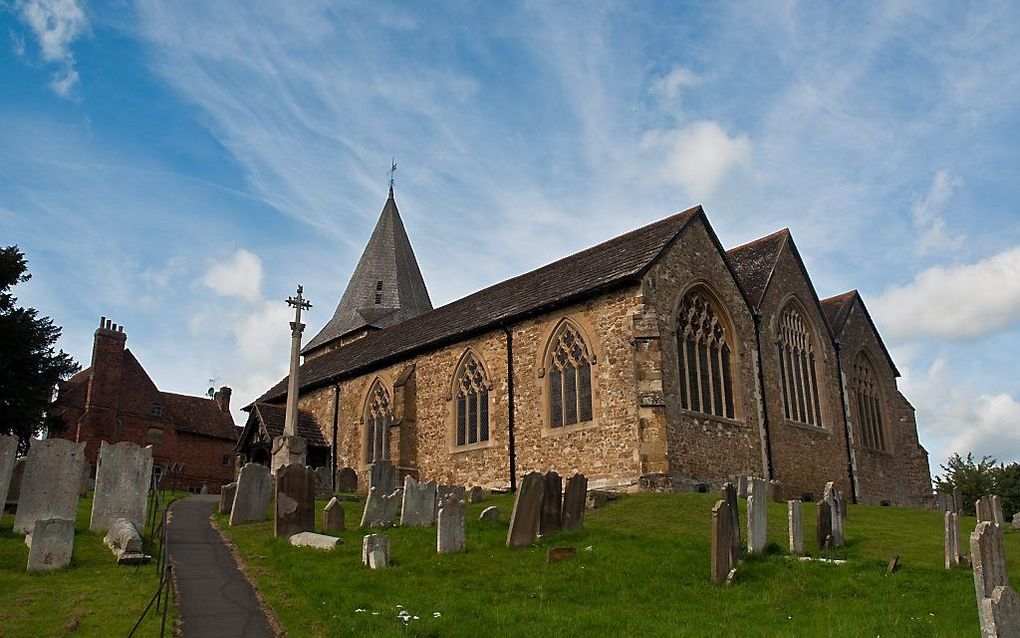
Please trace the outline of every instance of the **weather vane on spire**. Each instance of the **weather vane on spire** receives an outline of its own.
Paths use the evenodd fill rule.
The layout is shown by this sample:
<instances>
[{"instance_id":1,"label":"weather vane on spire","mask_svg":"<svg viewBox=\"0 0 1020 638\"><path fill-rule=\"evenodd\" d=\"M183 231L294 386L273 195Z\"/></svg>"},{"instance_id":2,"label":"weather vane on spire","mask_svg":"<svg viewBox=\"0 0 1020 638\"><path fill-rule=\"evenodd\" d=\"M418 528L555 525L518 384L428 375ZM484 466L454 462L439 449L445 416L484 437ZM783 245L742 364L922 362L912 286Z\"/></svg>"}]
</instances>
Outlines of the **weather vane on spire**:
<instances>
[{"instance_id":1,"label":"weather vane on spire","mask_svg":"<svg viewBox=\"0 0 1020 638\"><path fill-rule=\"evenodd\" d=\"M393 192L394 180L394 175L397 168L397 164L394 158L391 158L391 166L389 170L389 185L390 195L392 196Z\"/></svg>"}]
</instances>

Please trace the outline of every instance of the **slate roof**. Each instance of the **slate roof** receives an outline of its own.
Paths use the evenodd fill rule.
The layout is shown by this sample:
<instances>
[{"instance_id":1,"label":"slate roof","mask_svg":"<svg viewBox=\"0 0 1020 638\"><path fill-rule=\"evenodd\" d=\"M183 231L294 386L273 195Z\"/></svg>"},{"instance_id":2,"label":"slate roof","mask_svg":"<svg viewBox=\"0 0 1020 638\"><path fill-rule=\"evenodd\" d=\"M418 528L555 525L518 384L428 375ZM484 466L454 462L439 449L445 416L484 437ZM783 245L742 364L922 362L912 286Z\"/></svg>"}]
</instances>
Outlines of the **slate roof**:
<instances>
[{"instance_id":1,"label":"slate roof","mask_svg":"<svg viewBox=\"0 0 1020 638\"><path fill-rule=\"evenodd\" d=\"M233 441L238 439L240 431L234 424L233 419L229 411L222 411L215 400L211 398L195 396L166 392L159 392L164 402L164 408L169 411L176 430L205 436Z\"/></svg>"},{"instance_id":2,"label":"slate roof","mask_svg":"<svg viewBox=\"0 0 1020 638\"><path fill-rule=\"evenodd\" d=\"M868 322L895 376L901 376L866 306L859 292L855 289L820 301L821 304L835 336L840 337L855 302L859 303L865 318Z\"/></svg>"},{"instance_id":3,"label":"slate roof","mask_svg":"<svg viewBox=\"0 0 1020 638\"><path fill-rule=\"evenodd\" d=\"M734 273L744 288L753 307L759 308L778 259L784 245L791 235L788 227L774 233L728 250L726 254Z\"/></svg>"},{"instance_id":4,"label":"slate roof","mask_svg":"<svg viewBox=\"0 0 1020 638\"><path fill-rule=\"evenodd\" d=\"M283 436L285 426L286 410L285 406L276 405L265 403L256 403L253 410L248 423L261 422L271 437ZM305 438L309 445L319 447L330 447L325 439L314 415L310 411L298 410L297 436ZM246 423L246 435L248 426Z\"/></svg>"},{"instance_id":5,"label":"slate roof","mask_svg":"<svg viewBox=\"0 0 1020 638\"><path fill-rule=\"evenodd\" d=\"M342 347L307 361L300 368L301 391L322 386L345 377L430 349L517 321L523 318L569 304L579 299L640 279L657 258L695 217L703 214L702 208L698 206L673 215L527 273L502 282L378 332L371 333ZM286 377L255 401L257 402L278 400L286 395L287 381Z\"/></svg>"},{"instance_id":6,"label":"slate roof","mask_svg":"<svg viewBox=\"0 0 1020 638\"><path fill-rule=\"evenodd\" d=\"M374 230L336 309L333 316L316 336L309 341L301 352L306 353L363 327L385 328L432 309L432 305L415 256L395 203L392 187Z\"/></svg>"}]
</instances>

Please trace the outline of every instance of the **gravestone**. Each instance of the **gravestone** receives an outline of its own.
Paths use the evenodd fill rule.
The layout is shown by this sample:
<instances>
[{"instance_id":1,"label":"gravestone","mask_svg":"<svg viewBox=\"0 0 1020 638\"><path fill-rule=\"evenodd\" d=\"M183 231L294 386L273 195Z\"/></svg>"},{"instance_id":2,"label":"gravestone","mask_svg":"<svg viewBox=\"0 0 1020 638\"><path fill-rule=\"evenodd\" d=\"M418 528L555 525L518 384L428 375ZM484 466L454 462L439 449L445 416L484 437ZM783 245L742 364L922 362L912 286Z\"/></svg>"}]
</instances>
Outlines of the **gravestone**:
<instances>
[{"instance_id":1,"label":"gravestone","mask_svg":"<svg viewBox=\"0 0 1020 638\"><path fill-rule=\"evenodd\" d=\"M50 571L64 568L70 564L73 549L74 533L74 521L66 519L40 519L35 521L31 535L31 541L27 567L27 571L32 572Z\"/></svg>"},{"instance_id":2,"label":"gravestone","mask_svg":"<svg viewBox=\"0 0 1020 638\"><path fill-rule=\"evenodd\" d=\"M219 507L220 514L229 515L231 511L237 488L237 482L231 482L221 487Z\"/></svg>"},{"instance_id":3,"label":"gravestone","mask_svg":"<svg viewBox=\"0 0 1020 638\"><path fill-rule=\"evenodd\" d=\"M954 507L953 498L951 494L939 493L935 495L935 510L938 512L950 512L955 511Z\"/></svg>"},{"instance_id":4,"label":"gravestone","mask_svg":"<svg viewBox=\"0 0 1020 638\"><path fill-rule=\"evenodd\" d=\"M803 533L801 500L789 500L788 505L789 548L789 551L793 554L802 554L804 551L804 537Z\"/></svg>"},{"instance_id":5,"label":"gravestone","mask_svg":"<svg viewBox=\"0 0 1020 638\"><path fill-rule=\"evenodd\" d=\"M463 502L466 498L466 490L464 486L452 485L441 485L443 484L437 486L437 495L435 505L435 512L437 516L439 508L443 502L450 497L454 497Z\"/></svg>"},{"instance_id":6,"label":"gravestone","mask_svg":"<svg viewBox=\"0 0 1020 638\"><path fill-rule=\"evenodd\" d=\"M133 522L125 518L118 517L110 520L104 541L117 559L118 564L135 564L147 561L150 557L144 554L141 536L138 529Z\"/></svg>"},{"instance_id":7,"label":"gravestone","mask_svg":"<svg viewBox=\"0 0 1020 638\"><path fill-rule=\"evenodd\" d=\"M356 471L350 467L343 467L338 470L336 476L336 491L343 493L352 493L357 492L358 486L358 479Z\"/></svg>"},{"instance_id":8,"label":"gravestone","mask_svg":"<svg viewBox=\"0 0 1020 638\"><path fill-rule=\"evenodd\" d=\"M990 496L985 495L975 502L976 517L979 522L994 522L994 515L992 509L992 501Z\"/></svg>"},{"instance_id":9,"label":"gravestone","mask_svg":"<svg viewBox=\"0 0 1020 638\"><path fill-rule=\"evenodd\" d=\"M524 476L515 499L507 539L507 547L513 549L531 546L535 541L539 530L545 482L543 475L537 472L531 472Z\"/></svg>"},{"instance_id":10,"label":"gravestone","mask_svg":"<svg viewBox=\"0 0 1020 638\"><path fill-rule=\"evenodd\" d=\"M388 494L381 493L376 487L370 488L361 520L361 527L387 527L396 525L401 509L403 489L397 489Z\"/></svg>"},{"instance_id":11,"label":"gravestone","mask_svg":"<svg viewBox=\"0 0 1020 638\"><path fill-rule=\"evenodd\" d=\"M462 501L452 497L443 502L438 515L437 534L437 553L456 553L464 551L466 542L465 515L465 507Z\"/></svg>"},{"instance_id":12,"label":"gravestone","mask_svg":"<svg viewBox=\"0 0 1020 638\"><path fill-rule=\"evenodd\" d=\"M990 495L992 520L996 525L1004 525L1005 521L1002 509L1000 496L996 495Z\"/></svg>"},{"instance_id":13,"label":"gravestone","mask_svg":"<svg viewBox=\"0 0 1020 638\"><path fill-rule=\"evenodd\" d=\"M85 442L76 443L65 439L55 438L35 441L29 451L23 476L13 530L24 535L33 529L37 519L55 519L76 520L80 480L85 457Z\"/></svg>"},{"instance_id":14,"label":"gravestone","mask_svg":"<svg viewBox=\"0 0 1020 638\"><path fill-rule=\"evenodd\" d=\"M769 487L770 497L773 502L780 503L784 502L784 499L782 497L782 492L780 482L777 480L770 480L769 483Z\"/></svg>"},{"instance_id":15,"label":"gravestone","mask_svg":"<svg viewBox=\"0 0 1020 638\"><path fill-rule=\"evenodd\" d=\"M833 516L830 504L823 499L816 504L816 535L817 545L819 549L831 549L832 545L832 536Z\"/></svg>"},{"instance_id":16,"label":"gravestone","mask_svg":"<svg viewBox=\"0 0 1020 638\"><path fill-rule=\"evenodd\" d=\"M957 513L961 513L963 510L963 500L962 491L960 487L954 487L952 494L953 496L953 505L954 509Z\"/></svg>"},{"instance_id":17,"label":"gravestone","mask_svg":"<svg viewBox=\"0 0 1020 638\"><path fill-rule=\"evenodd\" d=\"M479 521L494 521L499 520L501 513L500 509L496 506L489 506L482 511L479 517Z\"/></svg>"},{"instance_id":18,"label":"gravestone","mask_svg":"<svg viewBox=\"0 0 1020 638\"><path fill-rule=\"evenodd\" d=\"M567 479L562 506L562 530L567 531L581 529L583 526L587 495L587 479L585 475L580 473L576 473L571 477Z\"/></svg>"},{"instance_id":19,"label":"gravestone","mask_svg":"<svg viewBox=\"0 0 1020 638\"><path fill-rule=\"evenodd\" d=\"M1013 516L1011 525L1013 529L1020 529L1020 512L1016 512Z\"/></svg>"},{"instance_id":20,"label":"gravestone","mask_svg":"<svg viewBox=\"0 0 1020 638\"><path fill-rule=\"evenodd\" d=\"M390 460L380 460L370 465L369 490L376 488L380 494L391 494L397 487L397 478L396 469Z\"/></svg>"},{"instance_id":21,"label":"gravestone","mask_svg":"<svg viewBox=\"0 0 1020 638\"><path fill-rule=\"evenodd\" d=\"M288 538L300 532L315 531L315 493L316 477L313 469L300 463L291 463L278 468L276 477L274 533L277 538Z\"/></svg>"},{"instance_id":22,"label":"gravestone","mask_svg":"<svg viewBox=\"0 0 1020 638\"><path fill-rule=\"evenodd\" d=\"M435 481L421 482L416 481L411 475L406 475L404 482L400 522L400 526L412 526L431 527L435 522L435 506L437 498L437 485Z\"/></svg>"},{"instance_id":23,"label":"gravestone","mask_svg":"<svg viewBox=\"0 0 1020 638\"><path fill-rule=\"evenodd\" d=\"M759 554L764 550L766 543L766 533L767 487L764 478L749 478L748 486L747 507L748 538L747 542L749 554Z\"/></svg>"},{"instance_id":24,"label":"gravestone","mask_svg":"<svg viewBox=\"0 0 1020 638\"><path fill-rule=\"evenodd\" d=\"M323 511L322 525L323 529L327 533L344 531L345 527L345 512L340 501L334 496L325 507Z\"/></svg>"},{"instance_id":25,"label":"gravestone","mask_svg":"<svg viewBox=\"0 0 1020 638\"><path fill-rule=\"evenodd\" d=\"M978 523L975 530L970 536L970 548L981 633L982 637L1011 637L1020 636L1020 600L1010 586L1007 572L1002 527L991 522L984 521Z\"/></svg>"},{"instance_id":26,"label":"gravestone","mask_svg":"<svg viewBox=\"0 0 1020 638\"><path fill-rule=\"evenodd\" d=\"M239 473L236 490L229 520L231 526L241 524L266 520L268 516L268 508L273 496L274 481L270 469L266 466L249 462L244 465Z\"/></svg>"},{"instance_id":27,"label":"gravestone","mask_svg":"<svg viewBox=\"0 0 1020 638\"><path fill-rule=\"evenodd\" d=\"M749 477L745 475L737 477L737 486L736 484L738 498L746 498L748 495L748 484Z\"/></svg>"},{"instance_id":28,"label":"gravestone","mask_svg":"<svg viewBox=\"0 0 1020 638\"><path fill-rule=\"evenodd\" d=\"M842 547L844 543L843 527L845 503L836 485L832 482L827 482L823 492L823 499L829 504L831 512L832 528L832 543L834 548Z\"/></svg>"},{"instance_id":29,"label":"gravestone","mask_svg":"<svg viewBox=\"0 0 1020 638\"><path fill-rule=\"evenodd\" d=\"M484 499L484 489L480 486L475 486L470 489L469 495L469 502L473 504L482 502Z\"/></svg>"},{"instance_id":30,"label":"gravestone","mask_svg":"<svg viewBox=\"0 0 1020 638\"><path fill-rule=\"evenodd\" d=\"M333 492L332 480L331 473L328 467L321 466L314 469L315 485L315 491L317 496L323 498L331 496Z\"/></svg>"},{"instance_id":31,"label":"gravestone","mask_svg":"<svg viewBox=\"0 0 1020 638\"><path fill-rule=\"evenodd\" d=\"M721 489L721 497L726 503L730 518L732 553L732 557L731 562L734 564L742 558L739 518L739 511L736 488L732 483L726 482Z\"/></svg>"},{"instance_id":32,"label":"gravestone","mask_svg":"<svg viewBox=\"0 0 1020 638\"><path fill-rule=\"evenodd\" d=\"M289 537L289 541L292 546L299 547L309 547L324 550L332 550L337 546L344 543L343 539L338 537L320 534L308 531L304 531L295 534Z\"/></svg>"},{"instance_id":33,"label":"gravestone","mask_svg":"<svg viewBox=\"0 0 1020 638\"><path fill-rule=\"evenodd\" d=\"M371 569L383 569L389 567L390 561L390 545L389 538L385 536L377 534L372 534L364 536L363 541L362 554L363 564Z\"/></svg>"},{"instance_id":34,"label":"gravestone","mask_svg":"<svg viewBox=\"0 0 1020 638\"><path fill-rule=\"evenodd\" d=\"M19 500L20 492L27 460L24 456L16 460L10 480L6 500L7 503L17 504Z\"/></svg>"},{"instance_id":35,"label":"gravestone","mask_svg":"<svg viewBox=\"0 0 1020 638\"><path fill-rule=\"evenodd\" d=\"M717 584L724 583L732 566L732 518L726 500L719 500L712 509L711 528L711 582Z\"/></svg>"},{"instance_id":36,"label":"gravestone","mask_svg":"<svg viewBox=\"0 0 1020 638\"><path fill-rule=\"evenodd\" d=\"M128 441L111 444L101 440L96 473L96 485L93 500L89 529L94 532L105 531L113 518L126 518L140 528L144 528L147 503L148 488L151 481L153 461L152 446L143 447Z\"/></svg>"},{"instance_id":37,"label":"gravestone","mask_svg":"<svg viewBox=\"0 0 1020 638\"><path fill-rule=\"evenodd\" d=\"M7 499L9 489L17 460L17 449L19 440L17 436L0 436L0 515L2 515L3 509Z\"/></svg>"},{"instance_id":38,"label":"gravestone","mask_svg":"<svg viewBox=\"0 0 1020 638\"><path fill-rule=\"evenodd\" d=\"M944 515L945 569L949 570L959 565L962 552L958 513L946 511Z\"/></svg>"},{"instance_id":39,"label":"gravestone","mask_svg":"<svg viewBox=\"0 0 1020 638\"><path fill-rule=\"evenodd\" d=\"M561 529L562 499L562 479L555 470L544 473L543 480L543 489L542 508L540 519L539 534L544 537Z\"/></svg>"}]
</instances>

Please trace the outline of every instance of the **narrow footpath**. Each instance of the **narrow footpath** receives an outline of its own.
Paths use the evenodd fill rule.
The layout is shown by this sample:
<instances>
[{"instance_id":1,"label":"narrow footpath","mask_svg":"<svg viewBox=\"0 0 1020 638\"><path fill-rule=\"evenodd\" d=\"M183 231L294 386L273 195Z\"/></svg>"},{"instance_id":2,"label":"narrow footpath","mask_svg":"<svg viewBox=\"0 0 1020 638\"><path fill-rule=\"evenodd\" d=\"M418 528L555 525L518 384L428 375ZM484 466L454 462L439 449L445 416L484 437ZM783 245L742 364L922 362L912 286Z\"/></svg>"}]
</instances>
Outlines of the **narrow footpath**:
<instances>
[{"instance_id":1,"label":"narrow footpath","mask_svg":"<svg viewBox=\"0 0 1020 638\"><path fill-rule=\"evenodd\" d=\"M184 638L217 637L270 637L274 634L258 603L254 590L239 569L230 550L210 522L210 514L219 497L215 495L196 495L174 503L171 507L171 518L168 530L168 549L179 594L178 607Z\"/></svg>"}]
</instances>

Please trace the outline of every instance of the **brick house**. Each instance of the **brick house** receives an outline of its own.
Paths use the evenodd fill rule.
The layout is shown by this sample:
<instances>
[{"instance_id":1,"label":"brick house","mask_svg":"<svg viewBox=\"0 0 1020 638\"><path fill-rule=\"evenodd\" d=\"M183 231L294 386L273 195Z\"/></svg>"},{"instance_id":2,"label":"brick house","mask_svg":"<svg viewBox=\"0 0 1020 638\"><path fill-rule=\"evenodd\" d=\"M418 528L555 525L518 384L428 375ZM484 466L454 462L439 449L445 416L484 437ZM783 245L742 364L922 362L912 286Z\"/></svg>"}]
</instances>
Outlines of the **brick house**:
<instances>
[{"instance_id":1,"label":"brick house","mask_svg":"<svg viewBox=\"0 0 1020 638\"><path fill-rule=\"evenodd\" d=\"M103 317L95 333L91 366L59 384L57 396L50 408L50 413L61 418L66 426L66 430L52 435L86 443L86 458L95 469L100 442L130 441L142 445L154 445L154 472L159 476L167 474L166 486L197 491L205 484L214 493L223 484L234 480L234 448L239 434L229 410L231 391L229 387L221 387L213 397L200 397L160 391L130 350L125 347L127 337L122 328Z\"/></svg>"},{"instance_id":2,"label":"brick house","mask_svg":"<svg viewBox=\"0 0 1020 638\"><path fill-rule=\"evenodd\" d=\"M378 223L331 321L306 345L300 373L299 409L312 415L332 449L334 466L350 465L363 473L372 461L388 457L402 473L447 483L507 487L529 471L585 472L592 486L631 489L691 489L746 473L778 480L783 497L817 499L830 479L857 502L923 505L932 497L927 454L918 441L913 409L895 387L898 373L861 298L855 291L821 301L787 229L726 252L699 205L433 310L391 192ZM283 379L255 402L282 405L286 400L287 380Z\"/></svg>"}]
</instances>

